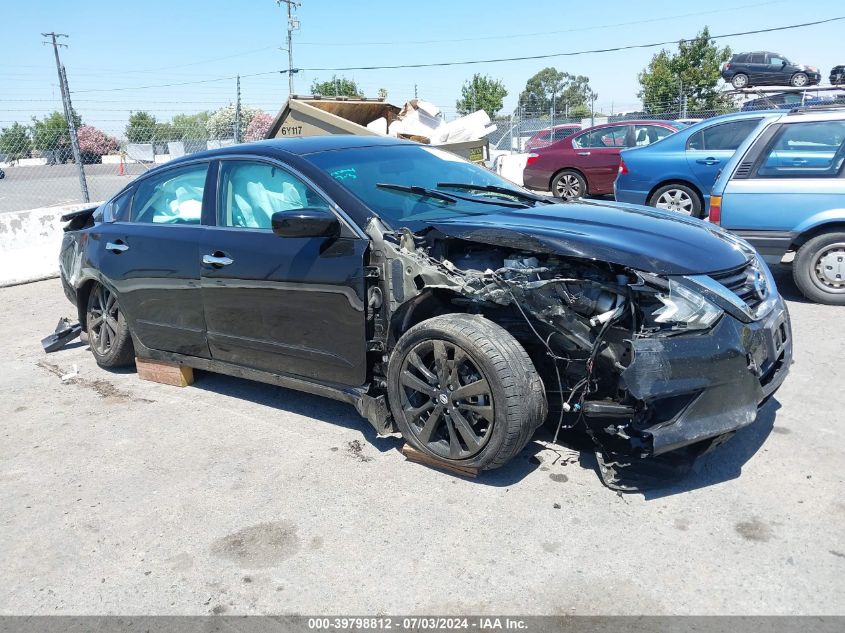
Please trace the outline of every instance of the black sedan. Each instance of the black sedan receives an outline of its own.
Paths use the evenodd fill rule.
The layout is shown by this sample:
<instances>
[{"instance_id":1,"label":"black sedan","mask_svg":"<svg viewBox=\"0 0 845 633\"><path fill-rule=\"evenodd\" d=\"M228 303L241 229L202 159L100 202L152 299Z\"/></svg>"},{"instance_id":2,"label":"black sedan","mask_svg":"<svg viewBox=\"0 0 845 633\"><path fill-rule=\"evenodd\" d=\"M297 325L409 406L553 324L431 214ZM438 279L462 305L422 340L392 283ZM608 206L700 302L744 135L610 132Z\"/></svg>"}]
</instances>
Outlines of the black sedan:
<instances>
[{"instance_id":1,"label":"black sedan","mask_svg":"<svg viewBox=\"0 0 845 633\"><path fill-rule=\"evenodd\" d=\"M253 143L188 156L149 171L99 208L69 214L60 260L64 291L77 308L97 362L105 368L131 364L135 357L164 360L289 387L350 402L382 434L399 431L410 444L434 458L465 467L490 470L511 461L548 417L552 430L575 427L591 436L601 460L610 466L665 454L694 456L754 421L759 407L781 385L789 367L792 342L788 315L768 268L744 242L709 224L648 208L605 202L554 203L438 148L385 138L334 136Z\"/></svg>"}]
</instances>

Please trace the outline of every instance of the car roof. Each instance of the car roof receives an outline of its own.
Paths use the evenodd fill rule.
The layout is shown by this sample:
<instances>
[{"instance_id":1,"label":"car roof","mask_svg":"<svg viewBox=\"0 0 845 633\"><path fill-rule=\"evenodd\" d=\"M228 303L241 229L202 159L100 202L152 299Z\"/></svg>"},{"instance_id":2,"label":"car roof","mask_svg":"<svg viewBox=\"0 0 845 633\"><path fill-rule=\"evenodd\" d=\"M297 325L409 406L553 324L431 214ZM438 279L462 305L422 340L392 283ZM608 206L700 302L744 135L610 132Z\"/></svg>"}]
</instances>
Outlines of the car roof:
<instances>
[{"instance_id":1,"label":"car roof","mask_svg":"<svg viewBox=\"0 0 845 633\"><path fill-rule=\"evenodd\" d=\"M816 121L845 120L845 107L833 105L832 106L819 105L815 106L809 106L805 108L797 108L788 112L783 112L784 122L801 121Z\"/></svg>"}]
</instances>

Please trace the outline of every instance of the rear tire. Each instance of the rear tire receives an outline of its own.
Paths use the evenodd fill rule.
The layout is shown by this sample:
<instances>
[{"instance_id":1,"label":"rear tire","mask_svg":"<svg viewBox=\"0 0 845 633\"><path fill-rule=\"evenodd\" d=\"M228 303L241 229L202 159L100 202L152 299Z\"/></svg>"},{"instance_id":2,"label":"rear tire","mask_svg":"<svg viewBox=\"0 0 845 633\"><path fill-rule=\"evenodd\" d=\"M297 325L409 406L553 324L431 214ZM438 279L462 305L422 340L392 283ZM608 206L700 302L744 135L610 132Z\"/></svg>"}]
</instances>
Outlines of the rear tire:
<instances>
[{"instance_id":1,"label":"rear tire","mask_svg":"<svg viewBox=\"0 0 845 633\"><path fill-rule=\"evenodd\" d=\"M409 329L398 341L388 364L388 388L391 411L404 438L414 448L447 463L467 468L494 469L504 465L522 450L534 432L546 420L547 404L543 384L528 354L510 333L500 326L478 315L450 314L428 319Z\"/></svg>"},{"instance_id":2,"label":"rear tire","mask_svg":"<svg viewBox=\"0 0 845 633\"><path fill-rule=\"evenodd\" d=\"M671 211L696 218L702 218L703 204L697 192L690 187L679 183L673 183L659 187L648 200L648 205L665 210Z\"/></svg>"},{"instance_id":3,"label":"rear tire","mask_svg":"<svg viewBox=\"0 0 845 633\"><path fill-rule=\"evenodd\" d=\"M731 79L731 83L735 89L740 89L748 87L749 80L747 75L743 73L738 73Z\"/></svg>"},{"instance_id":4,"label":"rear tire","mask_svg":"<svg viewBox=\"0 0 845 633\"><path fill-rule=\"evenodd\" d=\"M557 197L567 201L587 196L587 184L583 176L575 170L563 170L555 176L552 181L551 188L552 194Z\"/></svg>"},{"instance_id":5,"label":"rear tire","mask_svg":"<svg viewBox=\"0 0 845 633\"><path fill-rule=\"evenodd\" d=\"M803 87L809 85L809 79L808 75L802 72L800 72L793 75L790 82L791 86L796 87Z\"/></svg>"},{"instance_id":6,"label":"rear tire","mask_svg":"<svg viewBox=\"0 0 845 633\"><path fill-rule=\"evenodd\" d=\"M97 362L101 367L112 368L128 366L134 363L134 349L129 330L117 300L117 295L111 290L102 284L96 283L89 293L86 314L86 327L90 348Z\"/></svg>"},{"instance_id":7,"label":"rear tire","mask_svg":"<svg viewBox=\"0 0 845 633\"><path fill-rule=\"evenodd\" d=\"M793 262L793 279L804 296L814 302L831 305L845 305L845 232L831 232L814 237L800 248Z\"/></svg>"}]
</instances>

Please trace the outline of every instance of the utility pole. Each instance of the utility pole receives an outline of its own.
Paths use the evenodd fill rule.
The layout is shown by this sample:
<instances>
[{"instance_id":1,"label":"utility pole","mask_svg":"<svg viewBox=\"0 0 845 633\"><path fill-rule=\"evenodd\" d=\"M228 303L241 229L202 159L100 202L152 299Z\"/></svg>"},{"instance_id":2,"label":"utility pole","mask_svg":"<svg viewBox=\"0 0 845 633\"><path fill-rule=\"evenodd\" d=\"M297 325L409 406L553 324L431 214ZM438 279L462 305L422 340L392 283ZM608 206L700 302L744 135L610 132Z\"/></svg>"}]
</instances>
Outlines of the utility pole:
<instances>
[{"instance_id":1,"label":"utility pole","mask_svg":"<svg viewBox=\"0 0 845 633\"><path fill-rule=\"evenodd\" d=\"M235 144L241 142L240 134L241 110L241 101L240 78L238 74L236 82L236 95L235 112L234 135Z\"/></svg>"},{"instance_id":2,"label":"utility pole","mask_svg":"<svg viewBox=\"0 0 845 633\"><path fill-rule=\"evenodd\" d=\"M417 99L418 97L418 95L417 84L414 84L414 98Z\"/></svg>"},{"instance_id":3,"label":"utility pole","mask_svg":"<svg viewBox=\"0 0 845 633\"><path fill-rule=\"evenodd\" d=\"M51 38L51 42L43 42L43 44L53 44L55 59L59 78L65 116L68 126L72 151L77 168L81 193L84 202L90 202L89 192L82 162L81 152L79 147L76 127L73 118L73 111L71 103L65 68L61 63L58 50L59 46L67 48L67 45L58 43L56 39L62 37L67 38L67 34L52 33L42 33L42 36Z\"/></svg>"},{"instance_id":4,"label":"utility pole","mask_svg":"<svg viewBox=\"0 0 845 633\"><path fill-rule=\"evenodd\" d=\"M551 129L550 138L552 141L554 138L555 115L556 101L556 90L553 90L553 94L552 98L550 116L550 124L551 122L550 129Z\"/></svg>"},{"instance_id":5,"label":"utility pole","mask_svg":"<svg viewBox=\"0 0 845 633\"><path fill-rule=\"evenodd\" d=\"M280 5L283 3L287 5L287 41L288 63L289 97L294 94L293 75L296 71L293 67L292 37L293 31L300 29L300 23L298 19L293 16L293 11L301 4L293 0L277 0L277 4Z\"/></svg>"}]
</instances>

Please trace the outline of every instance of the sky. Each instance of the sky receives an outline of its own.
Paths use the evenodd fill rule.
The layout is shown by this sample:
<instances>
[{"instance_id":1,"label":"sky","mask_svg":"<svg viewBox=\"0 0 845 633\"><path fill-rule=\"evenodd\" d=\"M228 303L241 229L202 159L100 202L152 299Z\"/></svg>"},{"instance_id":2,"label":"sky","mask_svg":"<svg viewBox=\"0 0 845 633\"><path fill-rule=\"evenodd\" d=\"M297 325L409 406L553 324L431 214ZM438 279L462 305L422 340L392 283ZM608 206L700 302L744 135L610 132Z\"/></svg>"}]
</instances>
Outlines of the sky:
<instances>
[{"instance_id":1,"label":"sky","mask_svg":"<svg viewBox=\"0 0 845 633\"><path fill-rule=\"evenodd\" d=\"M60 53L67 72L73 104L85 122L115 133L122 132L130 111L147 110L166 121L175 114L217 109L235 99L235 75L241 74L242 102L275 114L288 96L287 76L276 72L287 67L285 7L272 0L108 0L6 0L0 28L0 128L62 108L52 47L43 45L41 32L54 31L69 34ZM650 0L580 3L522 0L384 1L303 0L296 11L301 27L294 35L294 66L302 69L459 61L550 54L691 38L706 24L714 35L795 24L845 15L841 0L711 0L706 3L672 3ZM440 107L452 119L462 83L477 72L502 80L509 91L502 114L512 111L528 77L547 66L588 77L598 96L596 108L607 113L639 109L637 75L661 47L533 60L416 69L343 71L336 74L354 79L370 97L383 87L388 91L388 100L399 105L416 94ZM825 79L831 67L845 62L844 21L793 30L720 39L718 44L735 50L773 50L799 62L820 67ZM313 79L330 79L332 71L302 71L295 76L295 93L308 94Z\"/></svg>"}]
</instances>

